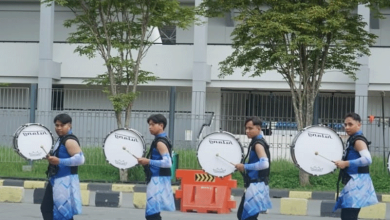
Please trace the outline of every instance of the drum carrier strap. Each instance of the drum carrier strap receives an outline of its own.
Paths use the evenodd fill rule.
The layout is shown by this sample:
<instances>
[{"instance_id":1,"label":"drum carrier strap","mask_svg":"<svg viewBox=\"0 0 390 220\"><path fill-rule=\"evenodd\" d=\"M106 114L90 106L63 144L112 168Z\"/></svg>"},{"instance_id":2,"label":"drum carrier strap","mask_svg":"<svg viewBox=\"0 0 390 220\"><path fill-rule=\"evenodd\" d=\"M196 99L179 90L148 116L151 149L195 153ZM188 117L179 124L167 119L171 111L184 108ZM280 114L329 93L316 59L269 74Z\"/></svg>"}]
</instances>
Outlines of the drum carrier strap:
<instances>
[{"instance_id":1,"label":"drum carrier strap","mask_svg":"<svg viewBox=\"0 0 390 220\"><path fill-rule=\"evenodd\" d=\"M151 156L153 149L157 148L157 144L158 142L162 142L167 146L171 160L172 158L172 151L173 147L171 141L166 137L158 137L152 142L151 147L146 157L146 158L151 159ZM146 165L144 166L144 170L146 177L146 183L149 183L151 179L152 175L152 174L150 170L150 165ZM159 176L171 176L171 168L160 168L159 172Z\"/></svg>"},{"instance_id":2,"label":"drum carrier strap","mask_svg":"<svg viewBox=\"0 0 390 220\"><path fill-rule=\"evenodd\" d=\"M348 157L348 155L351 149L351 147L353 148L357 140L361 140L365 142L368 149L371 142L366 139L363 135L355 135L357 136L352 136L348 138L347 143L348 145L346 149L346 152L343 158L341 159L344 161L346 161ZM351 178L351 176L347 173L348 167L347 167L343 169L340 169L337 183L337 192L336 201L338 200L339 194L339 186L340 180L345 186ZM362 167L358 167L358 172L356 173L369 173L369 166L366 166Z\"/></svg>"},{"instance_id":3,"label":"drum carrier strap","mask_svg":"<svg viewBox=\"0 0 390 220\"><path fill-rule=\"evenodd\" d=\"M50 155L58 157L58 152L61 145L63 145L65 146L66 141L70 139L74 140L80 145L78 138L74 135L73 134L69 134L67 135L66 135L61 138L60 137L60 142L57 149L53 152L50 152ZM56 174L58 171L58 165L55 165L49 164L46 173L47 177L49 178L52 176L56 175ZM77 174L78 172L78 166L71 166L70 168L71 174Z\"/></svg>"},{"instance_id":4,"label":"drum carrier strap","mask_svg":"<svg viewBox=\"0 0 390 220\"><path fill-rule=\"evenodd\" d=\"M270 154L269 147L268 143L262 138L263 139L257 139L252 142L251 143L249 147L248 151L243 161L245 162L250 154L251 151L254 151L256 154L255 148L256 144L259 144L263 146L265 150L267 157L269 161L269 166L267 169L261 170L258 171L258 177L255 179L251 179L245 170L244 173L240 173L243 175L244 180L244 184L245 188L249 187L250 183L259 182L264 182L267 186L269 182L269 176L271 164Z\"/></svg>"}]
</instances>

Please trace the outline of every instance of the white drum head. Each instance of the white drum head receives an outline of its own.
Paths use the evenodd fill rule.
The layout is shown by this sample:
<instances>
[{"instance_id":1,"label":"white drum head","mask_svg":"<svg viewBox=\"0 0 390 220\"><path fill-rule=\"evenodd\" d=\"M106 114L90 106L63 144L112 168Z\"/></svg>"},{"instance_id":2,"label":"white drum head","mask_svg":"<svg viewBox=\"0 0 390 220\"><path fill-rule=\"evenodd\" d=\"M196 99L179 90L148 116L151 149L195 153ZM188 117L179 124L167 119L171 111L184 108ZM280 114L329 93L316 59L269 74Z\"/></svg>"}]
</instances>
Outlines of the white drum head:
<instances>
[{"instance_id":1,"label":"white drum head","mask_svg":"<svg viewBox=\"0 0 390 220\"><path fill-rule=\"evenodd\" d=\"M341 139L335 131L327 127L323 126L311 126L302 130L295 138L291 147L291 155L295 164L301 169L309 174L318 176L327 174L332 172L337 168L332 161L342 160L343 150L343 143Z\"/></svg>"},{"instance_id":2,"label":"white drum head","mask_svg":"<svg viewBox=\"0 0 390 220\"><path fill-rule=\"evenodd\" d=\"M243 156L243 149L240 143L232 134L225 132L217 132L208 135L201 141L198 147L197 151L197 155L198 161L203 170L208 173L214 176L221 177L227 176L235 171L235 166L230 163L238 164L242 162Z\"/></svg>"},{"instance_id":3,"label":"white drum head","mask_svg":"<svg viewBox=\"0 0 390 220\"><path fill-rule=\"evenodd\" d=\"M14 135L14 139L13 143L15 149L18 153L20 155L26 159L31 160L39 160L45 158L47 154L45 153L49 153L52 148L54 143L54 139L51 133L47 128L40 124L30 123L32 124L27 124L22 126L17 129Z\"/></svg>"},{"instance_id":4,"label":"white drum head","mask_svg":"<svg viewBox=\"0 0 390 220\"><path fill-rule=\"evenodd\" d=\"M134 156L139 158L144 156L145 152L145 142L142 136L138 131L131 129L122 128L113 131L107 135L104 141L103 149L107 162L111 164L111 165L120 169L127 169L132 167L138 164L137 160Z\"/></svg>"}]
</instances>

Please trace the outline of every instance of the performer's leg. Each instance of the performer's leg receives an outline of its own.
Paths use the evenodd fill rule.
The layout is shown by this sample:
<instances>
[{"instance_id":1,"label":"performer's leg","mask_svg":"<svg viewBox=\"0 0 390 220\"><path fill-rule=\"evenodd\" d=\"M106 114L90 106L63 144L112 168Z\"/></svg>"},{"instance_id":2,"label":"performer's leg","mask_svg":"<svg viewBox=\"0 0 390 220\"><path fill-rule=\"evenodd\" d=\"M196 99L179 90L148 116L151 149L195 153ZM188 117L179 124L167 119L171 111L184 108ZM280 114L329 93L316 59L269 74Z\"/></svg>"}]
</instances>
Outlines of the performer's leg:
<instances>
[{"instance_id":1,"label":"performer's leg","mask_svg":"<svg viewBox=\"0 0 390 220\"><path fill-rule=\"evenodd\" d=\"M40 207L42 215L44 220L53 220L53 208L54 204L53 199L53 195L52 186L50 182L47 185L43 199Z\"/></svg>"},{"instance_id":2,"label":"performer's leg","mask_svg":"<svg viewBox=\"0 0 390 220\"><path fill-rule=\"evenodd\" d=\"M238 220L241 220L242 215L243 211L243 207L245 200L245 193L244 193L241 200L237 213L237 216Z\"/></svg>"},{"instance_id":3,"label":"performer's leg","mask_svg":"<svg viewBox=\"0 0 390 220\"><path fill-rule=\"evenodd\" d=\"M341 219L344 220L356 220L358 219L358 215L361 209L359 208L344 208L342 209L341 210Z\"/></svg>"},{"instance_id":4,"label":"performer's leg","mask_svg":"<svg viewBox=\"0 0 390 220\"><path fill-rule=\"evenodd\" d=\"M146 215L146 220L161 220L162 219L160 215L160 212L155 214L147 216Z\"/></svg>"}]
</instances>

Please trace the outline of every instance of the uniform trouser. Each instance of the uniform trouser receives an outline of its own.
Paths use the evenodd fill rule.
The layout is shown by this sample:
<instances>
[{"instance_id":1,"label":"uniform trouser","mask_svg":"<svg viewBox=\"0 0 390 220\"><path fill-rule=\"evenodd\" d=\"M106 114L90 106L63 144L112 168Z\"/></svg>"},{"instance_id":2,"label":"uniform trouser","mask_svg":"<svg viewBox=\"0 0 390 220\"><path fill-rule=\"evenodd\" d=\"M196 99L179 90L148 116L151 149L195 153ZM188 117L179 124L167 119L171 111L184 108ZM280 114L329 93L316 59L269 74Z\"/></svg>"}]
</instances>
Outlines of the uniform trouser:
<instances>
[{"instance_id":1,"label":"uniform trouser","mask_svg":"<svg viewBox=\"0 0 390 220\"><path fill-rule=\"evenodd\" d=\"M250 216L251 217L245 219L241 219L242 217L242 215L244 207L245 197L245 193L244 193L241 200L238 211L237 212L237 216L238 220L257 220L257 218L259 214L260 213L254 214L256 215Z\"/></svg>"},{"instance_id":2,"label":"uniform trouser","mask_svg":"<svg viewBox=\"0 0 390 220\"><path fill-rule=\"evenodd\" d=\"M160 212L155 214L147 216L146 215L146 220L161 220L162 219L160 215Z\"/></svg>"},{"instance_id":3,"label":"uniform trouser","mask_svg":"<svg viewBox=\"0 0 390 220\"><path fill-rule=\"evenodd\" d=\"M360 211L360 208L342 208L341 211L341 219L344 220L356 220L358 219L358 215Z\"/></svg>"},{"instance_id":4,"label":"uniform trouser","mask_svg":"<svg viewBox=\"0 0 390 220\"><path fill-rule=\"evenodd\" d=\"M54 220L53 217L53 209L54 205L53 196L52 186L50 182L50 180L46 188L42 202L40 207L43 218L43 220ZM73 218L72 218L69 220L73 220Z\"/></svg>"}]
</instances>

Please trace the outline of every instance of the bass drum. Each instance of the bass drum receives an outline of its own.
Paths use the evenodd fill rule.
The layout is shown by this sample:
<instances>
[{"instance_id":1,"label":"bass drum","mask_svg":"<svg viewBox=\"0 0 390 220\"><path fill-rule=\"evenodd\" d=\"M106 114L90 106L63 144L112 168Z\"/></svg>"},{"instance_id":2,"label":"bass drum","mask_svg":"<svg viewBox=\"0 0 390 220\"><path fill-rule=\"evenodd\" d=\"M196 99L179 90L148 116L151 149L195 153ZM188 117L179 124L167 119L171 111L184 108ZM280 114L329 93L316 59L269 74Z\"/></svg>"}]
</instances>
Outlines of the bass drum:
<instances>
[{"instance_id":1,"label":"bass drum","mask_svg":"<svg viewBox=\"0 0 390 220\"><path fill-rule=\"evenodd\" d=\"M197 150L197 155L198 161L203 170L211 175L219 177L223 177L233 173L236 169L233 164L237 164L242 163L243 159L243 148L241 144L232 134L227 132L222 131L209 134L199 143Z\"/></svg>"},{"instance_id":2,"label":"bass drum","mask_svg":"<svg viewBox=\"0 0 390 220\"><path fill-rule=\"evenodd\" d=\"M137 159L133 156L135 156L139 158L144 156L146 149L145 142L142 135L137 131L133 129L121 128L112 131L107 135L104 141L103 147L103 151L107 162L111 165L117 168L122 169L127 169L136 166L138 163Z\"/></svg>"},{"instance_id":3,"label":"bass drum","mask_svg":"<svg viewBox=\"0 0 390 220\"><path fill-rule=\"evenodd\" d=\"M332 129L325 126L310 126L303 129L294 139L291 148L291 156L296 166L300 169L309 174L316 176L325 175L335 171L337 168L333 161L341 160L343 155L343 149L344 151L343 143L341 139L337 133Z\"/></svg>"},{"instance_id":4,"label":"bass drum","mask_svg":"<svg viewBox=\"0 0 390 220\"><path fill-rule=\"evenodd\" d=\"M52 148L54 143L54 139L50 130L41 124L37 123L30 123L22 125L18 128L14 134L13 139L13 146L16 152L22 157L28 160L38 160L46 158L46 153L50 152Z\"/></svg>"}]
</instances>

